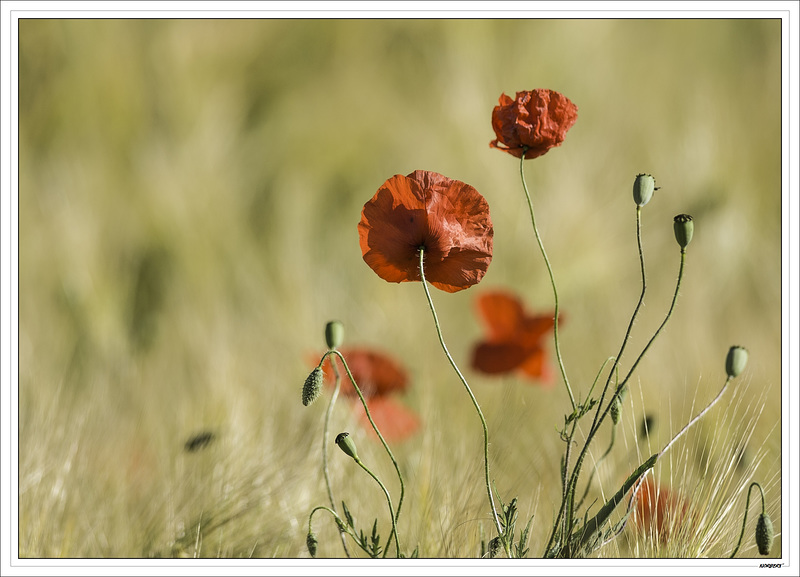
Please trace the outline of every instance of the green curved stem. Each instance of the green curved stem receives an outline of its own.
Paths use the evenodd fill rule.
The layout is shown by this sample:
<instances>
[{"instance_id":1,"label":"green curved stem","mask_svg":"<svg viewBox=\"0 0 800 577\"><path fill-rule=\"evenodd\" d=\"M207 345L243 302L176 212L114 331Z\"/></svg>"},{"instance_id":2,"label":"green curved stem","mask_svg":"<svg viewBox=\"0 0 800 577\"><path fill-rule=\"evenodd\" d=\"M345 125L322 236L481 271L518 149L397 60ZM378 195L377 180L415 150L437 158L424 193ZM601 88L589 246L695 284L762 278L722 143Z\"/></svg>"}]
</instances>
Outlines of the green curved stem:
<instances>
[{"instance_id":1,"label":"green curved stem","mask_svg":"<svg viewBox=\"0 0 800 577\"><path fill-rule=\"evenodd\" d=\"M343 355L339 351L334 349L327 352L325 356L336 354L340 358L342 362L350 380L354 387L361 401L369 421L373 429L378 436L383 446L390 458L393 464L398 476L400 484L400 497L396 512L392 513L393 525L393 532L396 538L395 527L395 523L399 518L404 496L404 481L398 464L392 452L380 431L373 420L365 399L352 374ZM390 534L389 542L393 536Z\"/></svg>"},{"instance_id":2,"label":"green curved stem","mask_svg":"<svg viewBox=\"0 0 800 577\"><path fill-rule=\"evenodd\" d=\"M641 206L636 205L637 242L640 260L640 264L642 279L642 288L639 299L630 320L621 346L610 371L598 405L592 425L592 429L598 424L598 420L604 399L614 373L621 359L628 341L636 318L642 306L646 291L646 281L645 264L642 244L641 229Z\"/></svg>"},{"instance_id":3,"label":"green curved stem","mask_svg":"<svg viewBox=\"0 0 800 577\"><path fill-rule=\"evenodd\" d=\"M523 189L527 200L534 232L539 247L545 262L553 289L555 306L554 309L554 336L555 350L562 377L570 399L573 411L576 407L575 398L568 379L562 358L558 335L558 319L559 303L557 290L551 265L548 258L539 233L536 223L533 205L526 183L523 169L525 154L523 154L520 160L520 173Z\"/></svg>"},{"instance_id":4,"label":"green curved stem","mask_svg":"<svg viewBox=\"0 0 800 577\"><path fill-rule=\"evenodd\" d=\"M569 480L568 487L566 492L568 499L574 499L574 492L582 464L592 440L604 420L608 414L613 403L622 391L642 359L657 337L662 331L670 318L675 306L681 285L685 264L686 250L682 247L679 273L671 305L664 320L642 351L621 383L619 383L606 408L597 422L590 430ZM549 550L555 538L556 528L561 517L568 514L568 503L564 503L560 509L545 551ZM566 526L569 527L571 523L571 513L566 520Z\"/></svg>"},{"instance_id":5,"label":"green curved stem","mask_svg":"<svg viewBox=\"0 0 800 577\"><path fill-rule=\"evenodd\" d=\"M386 497L392 522L392 535L393 533L396 549L397 557L399 558L401 553L398 540L395 515L390 496L386 488L377 476L367 467L363 463L359 457L354 457L355 462L373 478L379 485L383 491ZM388 543L384 551L383 557L386 557L386 553L388 550Z\"/></svg>"},{"instance_id":6,"label":"green curved stem","mask_svg":"<svg viewBox=\"0 0 800 577\"><path fill-rule=\"evenodd\" d=\"M338 367L335 362L331 362L335 377L335 387L326 411L324 422L322 453L323 457L323 472L325 480L328 497L331 504L331 508L335 511L336 507L334 499L329 475L327 450L329 435L329 426L331 415L341 387L341 378ZM348 549L344 530L339 526L338 528L343 548L347 558L351 557Z\"/></svg>"},{"instance_id":7,"label":"green curved stem","mask_svg":"<svg viewBox=\"0 0 800 577\"><path fill-rule=\"evenodd\" d=\"M766 513L765 504L765 498L763 490L758 482L753 482L748 489L748 494L742 528L738 542L734 550L730 556L731 559L736 555L741 545L745 531L752 490L754 486L758 488L761 494L762 508L762 514Z\"/></svg>"},{"instance_id":8,"label":"green curved stem","mask_svg":"<svg viewBox=\"0 0 800 577\"><path fill-rule=\"evenodd\" d=\"M445 343L441 330L437 314L427 284L424 272L424 248L420 247L419 256L420 277L432 315L440 344L452 367L460 379L471 399L482 424L484 439L484 461L485 483L491 508L494 523L507 555L510 559L511 555L510 547L503 534L496 508L490 484L490 479L488 445L488 429L486 421L477 400L465 378L454 361Z\"/></svg>"}]
</instances>

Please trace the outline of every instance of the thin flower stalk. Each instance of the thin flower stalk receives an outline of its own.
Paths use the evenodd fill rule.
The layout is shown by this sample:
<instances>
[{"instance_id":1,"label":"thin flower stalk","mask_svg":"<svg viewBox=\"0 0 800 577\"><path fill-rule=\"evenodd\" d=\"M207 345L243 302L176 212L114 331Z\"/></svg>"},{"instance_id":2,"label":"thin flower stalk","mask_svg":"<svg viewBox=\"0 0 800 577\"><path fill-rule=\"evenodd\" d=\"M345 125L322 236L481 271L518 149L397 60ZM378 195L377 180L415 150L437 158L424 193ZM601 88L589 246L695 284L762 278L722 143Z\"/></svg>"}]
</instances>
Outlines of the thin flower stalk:
<instances>
[{"instance_id":1,"label":"thin flower stalk","mask_svg":"<svg viewBox=\"0 0 800 577\"><path fill-rule=\"evenodd\" d=\"M485 483L493 518L494 524L503 544L507 557L511 557L510 547L503 536L503 532L500 523L491 488L489 463L488 444L489 444L487 423L476 398L473 393L468 383L452 357L445 343L438 318L426 280L424 270L424 260L425 252L423 247L419 249L419 271L421 280L432 315L440 344L451 365L464 386L471 399L482 424L484 439L484 461Z\"/></svg>"},{"instance_id":2,"label":"thin flower stalk","mask_svg":"<svg viewBox=\"0 0 800 577\"><path fill-rule=\"evenodd\" d=\"M398 464L391 450L377 426L374 422L371 415L365 399L353 376L351 371L343 355L337 350L329 350L325 355L325 357L336 354L342 362L346 372L360 399L370 423L390 458L393 464L399 479L400 485L400 497L396 511L392 514L393 524L393 533L395 532L394 523L399 518L404 498L404 481ZM392 534L389 538L391 541Z\"/></svg>"}]
</instances>

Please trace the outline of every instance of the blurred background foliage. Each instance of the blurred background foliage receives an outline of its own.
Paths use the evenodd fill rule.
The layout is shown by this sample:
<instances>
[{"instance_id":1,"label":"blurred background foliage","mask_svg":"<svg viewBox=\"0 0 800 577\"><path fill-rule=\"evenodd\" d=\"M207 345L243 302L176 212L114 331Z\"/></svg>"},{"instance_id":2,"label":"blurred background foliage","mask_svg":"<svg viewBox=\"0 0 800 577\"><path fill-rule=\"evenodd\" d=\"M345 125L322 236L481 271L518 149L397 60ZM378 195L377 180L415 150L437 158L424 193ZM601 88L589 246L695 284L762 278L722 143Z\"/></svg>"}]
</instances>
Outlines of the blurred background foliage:
<instances>
[{"instance_id":1,"label":"blurred background foliage","mask_svg":"<svg viewBox=\"0 0 800 577\"><path fill-rule=\"evenodd\" d=\"M563 357L577 393L585 392L605 358L616 353L640 290L631 184L640 171L654 175L660 189L643 213L649 291L623 367L648 340L668 309L680 260L671 221L680 212L694 215L695 231L676 313L637 373L636 410L657 415L662 446L723 384L725 353L733 343L749 348L748 389L761 416L747 451L764 455L757 479L771 479L768 494L777 531L780 527L781 292L781 25L779 20L579 19L553 20L474 19L22 20L19 27L20 419L20 556L161 556L304 557L307 512L328 500L318 471L323 405L302 408L299 392L314 356L324 351L323 325L335 317L346 326L346 343L390 351L407 366L414 384L403 402L422 416L424 430L397 449L411 488L400 525L411 550L419 542L423 556L478 556L478 523L490 532L482 485L480 427L440 349L420 284L385 284L362 262L356 229L362 206L388 177L424 168L467 182L487 197L495 228L495 257L482 284L457 294L433 294L450 349L471 381L492 428L493 471L503 492L520 497L521 516L537 512L531 555L539 556L558 492L559 426L569 403L560 385L550 390L509 378L489 379L468 370L469 349L481 334L472 299L484 289L507 288L520 293L531 311L552 310L552 291L530 227L515 158L489 148L491 111L500 94L541 87L561 91L577 104L580 116L562 146L524 166L567 320L561 333ZM356 499L375 488L332 455L335 490L367 528L376 515L385 521L382 497ZM354 430L362 455L395 491L392 467L362 433ZM321 557L343 554L332 523L318 521ZM607 475L606 493L637 464L622 450L620 467ZM204 431L214 432L214 441L196 454L183 450L188 438ZM343 408L336 425L355 427ZM741 504L731 521L737 538ZM733 549L730 539L716 553Z\"/></svg>"}]
</instances>

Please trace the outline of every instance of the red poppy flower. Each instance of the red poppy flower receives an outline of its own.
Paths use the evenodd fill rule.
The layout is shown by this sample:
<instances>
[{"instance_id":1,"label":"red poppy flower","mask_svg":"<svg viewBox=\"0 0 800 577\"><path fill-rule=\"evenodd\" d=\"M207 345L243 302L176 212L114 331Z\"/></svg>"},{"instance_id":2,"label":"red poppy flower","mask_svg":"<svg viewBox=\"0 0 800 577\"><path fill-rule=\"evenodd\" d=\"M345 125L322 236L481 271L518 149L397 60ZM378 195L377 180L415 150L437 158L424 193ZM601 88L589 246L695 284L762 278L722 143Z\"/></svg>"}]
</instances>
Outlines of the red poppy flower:
<instances>
[{"instance_id":1,"label":"red poppy flower","mask_svg":"<svg viewBox=\"0 0 800 577\"><path fill-rule=\"evenodd\" d=\"M421 422L416 415L394 399L392 395L406 390L409 383L407 373L399 363L384 353L364 348L339 349L345 358L352 374L367 402L372 418L385 440L398 442L406 439L418 430ZM332 355L328 358L337 364L342 381L341 394L350 399L352 409L358 416L360 422L373 436L377 438L354 388L351 384L341 361L337 355ZM335 375L329 362L323 364L325 386L334 387Z\"/></svg>"},{"instance_id":2,"label":"red poppy flower","mask_svg":"<svg viewBox=\"0 0 800 577\"><path fill-rule=\"evenodd\" d=\"M472 365L475 370L488 374L496 375L519 371L528 378L540 380L547 384L552 385L552 375L546 361L544 338L554 327L554 319L552 314L530 315L526 313L519 298L505 292L498 291L481 294L476 301L479 315L489 331L485 340L477 344L473 351Z\"/></svg>"},{"instance_id":3,"label":"red poppy flower","mask_svg":"<svg viewBox=\"0 0 800 577\"><path fill-rule=\"evenodd\" d=\"M369 349L353 348L355 349L340 349L357 384L366 398L385 396L394 392L402 392L408 387L408 379L406 371L393 359L385 354ZM348 378L342 362L337 355L330 355L329 359L336 362L343 382L341 389L342 395L357 397L357 393ZM336 377L330 364L326 361L323 365L324 379L325 383L332 387Z\"/></svg>"},{"instance_id":4,"label":"red poppy flower","mask_svg":"<svg viewBox=\"0 0 800 577\"><path fill-rule=\"evenodd\" d=\"M657 484L649 475L639 488L634 517L634 522L640 529L655 532L663 542L669 537L671 528L684 521L689 503L675 492L662 485Z\"/></svg>"},{"instance_id":5,"label":"red poppy flower","mask_svg":"<svg viewBox=\"0 0 800 577\"><path fill-rule=\"evenodd\" d=\"M546 89L538 89L531 91L517 92L516 97L513 101L508 95L502 94L492 113L492 123L497 139L490 143L490 147L503 150L518 158L532 159L543 155L550 149L561 145L565 138L567 132L577 120L577 107L567 98L558 92Z\"/></svg>"},{"instance_id":6,"label":"red poppy flower","mask_svg":"<svg viewBox=\"0 0 800 577\"><path fill-rule=\"evenodd\" d=\"M478 283L483 277L491 261L493 242L493 229L486 200L471 185L431 172L418 170L406 176L397 175L387 180L364 206L358 228L363 259L380 277L389 282L421 281L419 266L419 248L425 249L425 277L432 285L447 292L457 292Z\"/></svg>"}]
</instances>

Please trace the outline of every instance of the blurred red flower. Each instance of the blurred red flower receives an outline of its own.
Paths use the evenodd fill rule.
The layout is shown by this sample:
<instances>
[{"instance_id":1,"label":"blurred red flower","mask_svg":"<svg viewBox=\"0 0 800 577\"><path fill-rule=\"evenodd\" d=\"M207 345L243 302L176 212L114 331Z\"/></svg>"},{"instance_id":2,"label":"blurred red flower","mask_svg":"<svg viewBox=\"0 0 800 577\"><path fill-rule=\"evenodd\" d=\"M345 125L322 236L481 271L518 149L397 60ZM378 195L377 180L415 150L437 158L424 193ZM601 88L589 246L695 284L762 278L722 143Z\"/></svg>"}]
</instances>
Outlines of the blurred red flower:
<instances>
[{"instance_id":1,"label":"blurred red flower","mask_svg":"<svg viewBox=\"0 0 800 577\"><path fill-rule=\"evenodd\" d=\"M657 482L649 475L641 485L637 494L637 501L634 511L634 524L642 530L655 532L663 542L668 539L672 528L684 521L688 508L688 502L675 492Z\"/></svg>"},{"instance_id":2,"label":"blurred red flower","mask_svg":"<svg viewBox=\"0 0 800 577\"><path fill-rule=\"evenodd\" d=\"M546 89L517 92L514 100L505 94L501 95L498 106L493 109L492 124L497 139L490 143L490 147L505 151L518 158L532 159L543 155L550 149L561 145L565 138L567 132L577 120L577 107L566 97L558 92Z\"/></svg>"},{"instance_id":3,"label":"blurred red flower","mask_svg":"<svg viewBox=\"0 0 800 577\"><path fill-rule=\"evenodd\" d=\"M476 300L478 312L487 329L486 339L477 344L473 351L472 366L476 371L496 375L519 371L527 378L541 381L549 386L553 384L551 371L547 363L544 338L555 327L553 314L533 315L526 314L520 299L509 293L502 291L494 291L482 294Z\"/></svg>"},{"instance_id":4,"label":"blurred red flower","mask_svg":"<svg viewBox=\"0 0 800 577\"><path fill-rule=\"evenodd\" d=\"M373 419L386 441L403 441L417 431L420 425L420 419L391 396L395 393L400 393L406 390L409 384L407 372L396 360L381 352L364 348L340 349L354 378L366 400ZM354 388L350 382L343 364L337 355L329 355L329 361L336 362L342 380L341 395L350 399L352 410L357 414L361 423L371 434L377 438ZM323 365L324 383L329 387L334 387L335 377L331 363L326 361Z\"/></svg>"},{"instance_id":5,"label":"blurred red flower","mask_svg":"<svg viewBox=\"0 0 800 577\"><path fill-rule=\"evenodd\" d=\"M380 277L389 282L420 281L419 250L422 246L425 251L425 277L432 285L446 292L457 292L478 283L484 276L492 258L493 231L488 204L481 194L469 185L433 172L418 170L406 176L396 175L386 181L364 206L358 228L363 259Z\"/></svg>"},{"instance_id":6,"label":"blurred red flower","mask_svg":"<svg viewBox=\"0 0 800 577\"><path fill-rule=\"evenodd\" d=\"M398 362L386 354L371 349L361 348L343 349L338 350L344 357L357 384L366 398L385 396L394 392L401 392L407 389L408 383L408 377L406 372ZM336 363L343 381L341 389L342 395L347 396L358 397L348 378L344 366L338 356L334 354L329 356L329 360ZM324 381L328 386L333 386L335 377L332 366L327 362L323 364Z\"/></svg>"}]
</instances>

